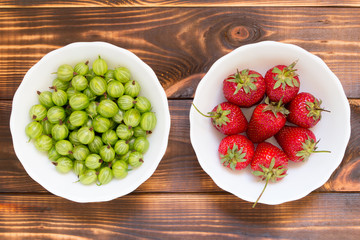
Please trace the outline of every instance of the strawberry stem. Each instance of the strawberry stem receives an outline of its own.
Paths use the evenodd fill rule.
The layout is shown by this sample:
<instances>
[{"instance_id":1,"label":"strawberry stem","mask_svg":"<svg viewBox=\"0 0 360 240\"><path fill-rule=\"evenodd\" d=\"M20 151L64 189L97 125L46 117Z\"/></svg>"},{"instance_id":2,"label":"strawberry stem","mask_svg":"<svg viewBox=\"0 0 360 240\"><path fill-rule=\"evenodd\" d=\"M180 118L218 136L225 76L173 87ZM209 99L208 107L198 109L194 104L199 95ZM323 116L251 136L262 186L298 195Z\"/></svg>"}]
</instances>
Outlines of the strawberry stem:
<instances>
[{"instance_id":1,"label":"strawberry stem","mask_svg":"<svg viewBox=\"0 0 360 240\"><path fill-rule=\"evenodd\" d=\"M260 199L264 192L267 186L270 179L270 177L267 177L265 186L264 187L261 193L256 201L253 205L252 208L255 208L256 205Z\"/></svg>"},{"instance_id":2,"label":"strawberry stem","mask_svg":"<svg viewBox=\"0 0 360 240\"><path fill-rule=\"evenodd\" d=\"M207 115L203 114L193 103L192 104L197 111L203 116L206 117L212 118L215 116Z\"/></svg>"},{"instance_id":3,"label":"strawberry stem","mask_svg":"<svg viewBox=\"0 0 360 240\"><path fill-rule=\"evenodd\" d=\"M330 114L331 111L325 109L319 108L315 108L315 110L324 111L325 112L329 112Z\"/></svg>"},{"instance_id":4,"label":"strawberry stem","mask_svg":"<svg viewBox=\"0 0 360 240\"><path fill-rule=\"evenodd\" d=\"M313 153L331 153L331 151L323 150L319 151L313 151Z\"/></svg>"}]
</instances>

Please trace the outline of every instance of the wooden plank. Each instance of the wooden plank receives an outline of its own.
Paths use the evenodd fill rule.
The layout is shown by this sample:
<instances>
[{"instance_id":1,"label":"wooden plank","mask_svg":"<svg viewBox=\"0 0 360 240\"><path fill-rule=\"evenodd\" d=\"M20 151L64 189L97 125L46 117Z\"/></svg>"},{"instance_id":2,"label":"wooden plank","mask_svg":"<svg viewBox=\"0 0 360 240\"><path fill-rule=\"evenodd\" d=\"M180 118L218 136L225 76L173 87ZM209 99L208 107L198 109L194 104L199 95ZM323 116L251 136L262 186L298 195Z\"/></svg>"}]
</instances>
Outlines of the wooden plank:
<instances>
[{"instance_id":1,"label":"wooden plank","mask_svg":"<svg viewBox=\"0 0 360 240\"><path fill-rule=\"evenodd\" d=\"M50 195L34 195L0 194L0 238L5 239L125 239L350 239L358 239L360 232L360 193L348 194L324 193L322 194L312 194L300 200L275 206L259 205L253 210L250 203L246 202L230 194L131 194L109 202L82 204L75 203Z\"/></svg>"},{"instance_id":2,"label":"wooden plank","mask_svg":"<svg viewBox=\"0 0 360 240\"><path fill-rule=\"evenodd\" d=\"M320 8L256 7L248 8L225 7L223 8L114 8L38 8L30 10L18 8L0 9L0 99L11 99L27 70L48 52L73 42L84 41L102 41L109 42L132 51L152 67L156 73L169 98L191 98L199 81L217 59L236 48L245 44L268 40L297 44L322 58L339 78L349 98L360 98L360 74L359 70L360 54L360 44L358 40L360 29L360 8ZM62 17L66 10L66 18Z\"/></svg>"},{"instance_id":3,"label":"wooden plank","mask_svg":"<svg viewBox=\"0 0 360 240\"><path fill-rule=\"evenodd\" d=\"M199 164L190 142L188 113L191 105L191 100L169 100L172 124L167 152L152 177L136 190L138 192L223 192L202 169ZM0 192L44 192L45 190L28 176L15 155L12 145L10 132L8 128L8 121L11 107L9 101L0 101L0 182L6 182L6 184L0 184ZM358 176L360 169L360 147L359 143L360 129L360 100L350 100L351 112L352 135L342 163L326 184L316 191L336 191L340 192L353 191L360 191L360 180Z\"/></svg>"},{"instance_id":4,"label":"wooden plank","mask_svg":"<svg viewBox=\"0 0 360 240\"><path fill-rule=\"evenodd\" d=\"M206 0L185 1L183 0L164 0L160 1L154 0L119 0L105 1L107 0L96 1L92 0L82 1L56 0L58 1L34 0L29 1L27 0L14 1L10 0L2 0L0 6L3 8L14 8L18 7L25 8L50 8L71 7L69 8L78 7L223 7L266 6L316 6L346 6L351 7L360 6L359 1L354 0L346 1L324 0L320 1L308 0L297 1L291 0L281 0L279 1L263 0L250 1L252 0L235 1L225 0L226 1Z\"/></svg>"}]
</instances>

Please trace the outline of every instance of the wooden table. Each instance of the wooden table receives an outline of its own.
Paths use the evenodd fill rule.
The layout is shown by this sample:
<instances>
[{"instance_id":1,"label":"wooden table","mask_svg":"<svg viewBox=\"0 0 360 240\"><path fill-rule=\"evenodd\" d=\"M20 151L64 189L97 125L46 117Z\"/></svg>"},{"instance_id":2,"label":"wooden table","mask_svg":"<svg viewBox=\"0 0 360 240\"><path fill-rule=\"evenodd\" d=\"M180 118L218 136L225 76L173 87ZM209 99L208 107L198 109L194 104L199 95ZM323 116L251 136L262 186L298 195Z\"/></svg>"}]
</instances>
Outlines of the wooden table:
<instances>
[{"instance_id":1,"label":"wooden table","mask_svg":"<svg viewBox=\"0 0 360 240\"><path fill-rule=\"evenodd\" d=\"M143 239L239 239L359 239L360 229L360 72L360 1L309 1L231 1L199 0L193 1L169 0L159 1L152 0L74 1L64 0L44 1L40 0L14 1L0 0L0 239ZM190 143L188 113L197 84L217 59L239 46L264 40L271 40L298 45L322 58L341 81L351 106L352 135L342 163L327 183L303 199L275 206L259 204L254 210L251 203L244 201L218 188L211 179L201 168ZM80 41L104 41L131 50L153 68L166 92L169 100L172 124L167 152L152 177L131 194L108 202L84 204L75 203L53 195L48 192L29 177L14 153L9 126L9 120L13 95L27 70L48 52L73 42Z\"/></svg>"}]
</instances>

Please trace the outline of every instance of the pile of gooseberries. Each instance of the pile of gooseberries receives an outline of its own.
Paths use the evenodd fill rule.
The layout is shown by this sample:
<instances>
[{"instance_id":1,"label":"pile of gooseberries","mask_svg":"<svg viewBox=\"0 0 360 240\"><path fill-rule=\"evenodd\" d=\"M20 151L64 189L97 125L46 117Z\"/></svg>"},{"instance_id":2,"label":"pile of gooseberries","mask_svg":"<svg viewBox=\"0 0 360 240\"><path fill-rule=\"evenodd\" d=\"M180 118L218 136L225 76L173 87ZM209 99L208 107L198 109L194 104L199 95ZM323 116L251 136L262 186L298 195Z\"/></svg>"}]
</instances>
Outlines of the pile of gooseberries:
<instances>
[{"instance_id":1,"label":"pile of gooseberries","mask_svg":"<svg viewBox=\"0 0 360 240\"><path fill-rule=\"evenodd\" d=\"M144 161L144 155L149 147L148 135L152 132L156 125L157 119L150 102L146 97L139 95L141 88L139 82L133 79L129 70L125 67L118 67L110 70L106 61L99 56L93 63L91 70L87 62L80 62L73 67L68 64L59 65L57 72L57 76L53 81L49 91L37 91L39 103L31 107L29 114L32 121L25 128L26 134L38 150L47 153L48 157L60 173L67 173L72 170L78 177L78 181L86 185L95 183L100 185L109 183L113 178L122 179L126 177L129 170L140 167Z\"/></svg>"}]
</instances>

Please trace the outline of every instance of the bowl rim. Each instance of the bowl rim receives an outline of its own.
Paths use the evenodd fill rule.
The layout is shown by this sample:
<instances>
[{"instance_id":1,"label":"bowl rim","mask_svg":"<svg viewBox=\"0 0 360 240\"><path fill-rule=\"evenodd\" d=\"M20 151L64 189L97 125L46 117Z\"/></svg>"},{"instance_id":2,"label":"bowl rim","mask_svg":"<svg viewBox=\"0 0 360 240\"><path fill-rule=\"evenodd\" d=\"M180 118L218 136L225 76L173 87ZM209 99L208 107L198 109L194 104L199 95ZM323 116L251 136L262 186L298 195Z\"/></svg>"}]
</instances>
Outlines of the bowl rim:
<instances>
[{"instance_id":1,"label":"bowl rim","mask_svg":"<svg viewBox=\"0 0 360 240\"><path fill-rule=\"evenodd\" d=\"M199 97L197 93L199 89L202 89L205 84L205 81L226 58L233 56L244 50L249 50L261 46L272 46L289 47L301 52L310 57L324 68L332 77L335 81L336 87L342 90L340 92L342 100L348 102L341 82L321 58L311 53L299 46L293 44L274 41L263 41L255 43L247 44L239 47L217 59L204 76L199 83L195 92L193 102L197 102ZM350 138L351 132L350 109L349 104L346 104L344 109L346 121L344 136L345 142L340 154L341 155L335 168L328 172L325 177L318 180L312 187L305 189L306 190L294 197L284 200L280 200L264 201L263 199L259 199L259 203L270 205L275 205L300 199L306 196L316 189L325 184L342 161ZM202 168L211 178L218 187L246 201L253 202L250 198L239 194L233 189L227 189L217 177L212 176L211 172L211 168L206 165L200 158L200 153L197 147L197 143L195 139L194 121L193 117L195 113L195 109L192 105L189 112L190 128L190 140L196 155L199 163Z\"/></svg>"},{"instance_id":2,"label":"bowl rim","mask_svg":"<svg viewBox=\"0 0 360 240\"><path fill-rule=\"evenodd\" d=\"M170 118L170 113L167 96L155 73L152 68L148 65L135 54L128 50L110 43L99 41L94 41L92 42L74 42L53 50L47 53L26 72L12 99L12 108L10 116L10 130L12 137L13 146L15 153L28 175L35 181L51 193L55 195L72 201L81 203L94 202L102 202L109 201L128 194L132 192L152 176L166 152L168 143L171 123ZM163 109L162 112L164 115L164 124L162 127L165 134L162 138L161 147L158 151L158 157L146 170L143 174L139 176L137 182L129 184L127 188L116 191L118 194L105 195L97 194L95 199L90 199L79 197L73 197L63 193L62 191L57 191L56 187L46 182L41 182L39 179L39 175L34 172L26 160L22 159L20 153L21 149L18 145L14 135L16 127L16 118L13 110L16 109L16 104L21 100L19 88L21 90L25 82L30 80L30 76L38 69L42 62L45 62L65 50L80 47L78 46L99 47L97 48L105 47L112 48L122 52L124 54L133 59L144 68L147 73L154 80L155 87L160 90L158 96L161 100Z\"/></svg>"}]
</instances>

